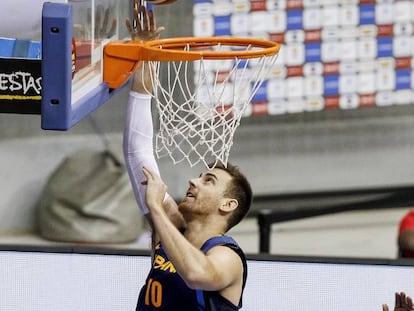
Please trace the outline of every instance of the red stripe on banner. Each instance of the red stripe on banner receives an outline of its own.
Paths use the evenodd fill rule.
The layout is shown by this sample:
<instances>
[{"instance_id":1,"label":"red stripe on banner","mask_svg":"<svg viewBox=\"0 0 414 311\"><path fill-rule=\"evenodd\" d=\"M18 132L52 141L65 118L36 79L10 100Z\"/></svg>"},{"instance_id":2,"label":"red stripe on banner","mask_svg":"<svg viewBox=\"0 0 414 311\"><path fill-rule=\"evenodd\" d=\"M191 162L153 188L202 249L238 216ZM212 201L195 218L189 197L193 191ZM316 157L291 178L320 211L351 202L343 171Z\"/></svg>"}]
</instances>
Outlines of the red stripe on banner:
<instances>
[{"instance_id":1,"label":"red stripe on banner","mask_svg":"<svg viewBox=\"0 0 414 311\"><path fill-rule=\"evenodd\" d=\"M303 1L301 0L288 0L287 3L287 9L299 9L303 8Z\"/></svg>"},{"instance_id":2,"label":"red stripe on banner","mask_svg":"<svg viewBox=\"0 0 414 311\"><path fill-rule=\"evenodd\" d=\"M411 58L407 57L403 57L405 58L395 58L395 68L398 69L410 69L411 67Z\"/></svg>"},{"instance_id":3,"label":"red stripe on banner","mask_svg":"<svg viewBox=\"0 0 414 311\"><path fill-rule=\"evenodd\" d=\"M264 0L251 0L251 4L250 9L252 11L262 11L266 10L266 1Z\"/></svg>"},{"instance_id":4,"label":"red stripe on banner","mask_svg":"<svg viewBox=\"0 0 414 311\"><path fill-rule=\"evenodd\" d=\"M223 83L227 79L229 75L229 71L221 71L214 74L217 75L216 81L218 82L216 83Z\"/></svg>"},{"instance_id":5,"label":"red stripe on banner","mask_svg":"<svg viewBox=\"0 0 414 311\"><path fill-rule=\"evenodd\" d=\"M375 3L375 0L360 0L359 2L360 4L364 4Z\"/></svg>"},{"instance_id":6,"label":"red stripe on banner","mask_svg":"<svg viewBox=\"0 0 414 311\"><path fill-rule=\"evenodd\" d=\"M324 63L323 66L323 71L325 75L334 74L339 74L339 66L340 68L339 62L334 62L330 63Z\"/></svg>"},{"instance_id":7,"label":"red stripe on banner","mask_svg":"<svg viewBox=\"0 0 414 311\"><path fill-rule=\"evenodd\" d=\"M274 42L281 43L285 43L285 37L284 33L270 33L269 36L269 40L273 41Z\"/></svg>"},{"instance_id":8,"label":"red stripe on banner","mask_svg":"<svg viewBox=\"0 0 414 311\"><path fill-rule=\"evenodd\" d=\"M317 30L311 30L305 31L305 42L318 42L322 41L321 38L322 40L321 34L321 30L319 29Z\"/></svg>"},{"instance_id":9,"label":"red stripe on banner","mask_svg":"<svg viewBox=\"0 0 414 311\"><path fill-rule=\"evenodd\" d=\"M233 109L232 111L233 105L229 104L227 105L220 105L216 107L216 113L219 115L225 116L225 119L228 120L233 117Z\"/></svg>"},{"instance_id":10,"label":"red stripe on banner","mask_svg":"<svg viewBox=\"0 0 414 311\"><path fill-rule=\"evenodd\" d=\"M325 108L328 109L338 109L339 107L339 96L328 96L324 98L325 100Z\"/></svg>"},{"instance_id":11,"label":"red stripe on banner","mask_svg":"<svg viewBox=\"0 0 414 311\"><path fill-rule=\"evenodd\" d=\"M393 35L393 25L378 25L377 28L377 36L380 37L388 37Z\"/></svg>"},{"instance_id":12,"label":"red stripe on banner","mask_svg":"<svg viewBox=\"0 0 414 311\"><path fill-rule=\"evenodd\" d=\"M253 107L252 111L252 115L268 115L268 102L266 101L261 101L253 103L252 107Z\"/></svg>"},{"instance_id":13,"label":"red stripe on banner","mask_svg":"<svg viewBox=\"0 0 414 311\"><path fill-rule=\"evenodd\" d=\"M288 77L299 76L303 76L303 66L288 66L287 69L287 75Z\"/></svg>"},{"instance_id":14,"label":"red stripe on banner","mask_svg":"<svg viewBox=\"0 0 414 311\"><path fill-rule=\"evenodd\" d=\"M375 95L373 94L366 94L364 95L360 95L359 102L360 103L360 107L370 107L375 106Z\"/></svg>"}]
</instances>

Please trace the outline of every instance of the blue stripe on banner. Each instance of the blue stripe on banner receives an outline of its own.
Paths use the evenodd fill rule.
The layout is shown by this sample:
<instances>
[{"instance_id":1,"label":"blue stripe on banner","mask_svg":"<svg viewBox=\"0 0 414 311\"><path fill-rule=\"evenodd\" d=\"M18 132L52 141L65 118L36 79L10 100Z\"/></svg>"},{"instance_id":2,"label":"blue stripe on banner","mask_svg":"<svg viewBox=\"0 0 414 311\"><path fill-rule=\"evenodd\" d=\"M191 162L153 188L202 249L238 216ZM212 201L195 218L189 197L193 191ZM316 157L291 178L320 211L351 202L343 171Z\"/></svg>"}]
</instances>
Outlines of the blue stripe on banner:
<instances>
[{"instance_id":1,"label":"blue stripe on banner","mask_svg":"<svg viewBox=\"0 0 414 311\"><path fill-rule=\"evenodd\" d=\"M306 62L320 62L321 60L321 43L319 42L312 42L310 43L306 43L305 46L305 58Z\"/></svg>"},{"instance_id":2,"label":"blue stripe on banner","mask_svg":"<svg viewBox=\"0 0 414 311\"><path fill-rule=\"evenodd\" d=\"M25 58L27 57L30 44L30 40L27 40L17 39L15 43L14 49L13 52L13 57L20 58Z\"/></svg>"},{"instance_id":3,"label":"blue stripe on banner","mask_svg":"<svg viewBox=\"0 0 414 311\"><path fill-rule=\"evenodd\" d=\"M215 36L221 36L230 35L231 33L231 25L230 16L216 16L215 19L214 23L215 25Z\"/></svg>"},{"instance_id":4,"label":"blue stripe on banner","mask_svg":"<svg viewBox=\"0 0 414 311\"><path fill-rule=\"evenodd\" d=\"M237 68L244 68L246 67L247 69L248 65L248 60L244 59L240 59L237 64Z\"/></svg>"},{"instance_id":5,"label":"blue stripe on banner","mask_svg":"<svg viewBox=\"0 0 414 311\"><path fill-rule=\"evenodd\" d=\"M360 7L360 24L375 24L375 5L373 4L361 4Z\"/></svg>"},{"instance_id":6,"label":"blue stripe on banner","mask_svg":"<svg viewBox=\"0 0 414 311\"><path fill-rule=\"evenodd\" d=\"M41 47L41 42L37 41L31 41L30 44L28 51L27 57L30 58L36 59L40 59L42 58Z\"/></svg>"},{"instance_id":7,"label":"blue stripe on banner","mask_svg":"<svg viewBox=\"0 0 414 311\"><path fill-rule=\"evenodd\" d=\"M324 95L327 96L334 95L338 95L339 93L339 76L337 75L329 75L324 77Z\"/></svg>"},{"instance_id":8,"label":"blue stripe on banner","mask_svg":"<svg viewBox=\"0 0 414 311\"><path fill-rule=\"evenodd\" d=\"M288 10L287 13L287 29L290 30L298 29L302 29L303 25L303 10Z\"/></svg>"},{"instance_id":9,"label":"blue stripe on banner","mask_svg":"<svg viewBox=\"0 0 414 311\"><path fill-rule=\"evenodd\" d=\"M256 102L265 101L269 98L267 98L267 93L268 81L263 81L262 86L261 84L259 88L257 91L254 95L252 99L252 102Z\"/></svg>"},{"instance_id":10,"label":"blue stripe on banner","mask_svg":"<svg viewBox=\"0 0 414 311\"><path fill-rule=\"evenodd\" d=\"M410 89L411 87L411 70L409 69L403 69L401 70L396 70L396 88L397 90L406 89Z\"/></svg>"},{"instance_id":11,"label":"blue stripe on banner","mask_svg":"<svg viewBox=\"0 0 414 311\"><path fill-rule=\"evenodd\" d=\"M392 57L393 55L393 38L391 37L385 37L383 38L378 38L377 41L377 47L378 45L377 52L377 57Z\"/></svg>"},{"instance_id":12,"label":"blue stripe on banner","mask_svg":"<svg viewBox=\"0 0 414 311\"><path fill-rule=\"evenodd\" d=\"M13 57L14 48L16 40L17 39L5 38L0 38L0 57L5 57L10 58L8 57Z\"/></svg>"},{"instance_id":13,"label":"blue stripe on banner","mask_svg":"<svg viewBox=\"0 0 414 311\"><path fill-rule=\"evenodd\" d=\"M6 38L0 38L0 57L9 58L24 58L37 59L41 59L41 42L22 39Z\"/></svg>"}]
</instances>

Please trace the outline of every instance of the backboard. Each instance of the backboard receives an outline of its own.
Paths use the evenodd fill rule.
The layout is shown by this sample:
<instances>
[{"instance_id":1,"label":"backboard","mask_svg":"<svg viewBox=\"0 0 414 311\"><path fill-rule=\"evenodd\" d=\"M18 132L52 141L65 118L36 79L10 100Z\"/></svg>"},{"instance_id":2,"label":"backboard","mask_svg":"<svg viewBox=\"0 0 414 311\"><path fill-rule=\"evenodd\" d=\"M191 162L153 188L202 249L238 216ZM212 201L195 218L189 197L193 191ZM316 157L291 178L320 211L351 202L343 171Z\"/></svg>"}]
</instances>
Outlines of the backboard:
<instances>
[{"instance_id":1,"label":"backboard","mask_svg":"<svg viewBox=\"0 0 414 311\"><path fill-rule=\"evenodd\" d=\"M108 42L127 37L127 31L124 25L127 17L131 18L133 6L131 0L72 0L61 3L46 2L43 6L42 15L42 88L41 115L41 128L47 130L68 130L101 105L109 100L118 90L110 90L106 84L102 82L102 54L103 46Z\"/></svg>"}]
</instances>

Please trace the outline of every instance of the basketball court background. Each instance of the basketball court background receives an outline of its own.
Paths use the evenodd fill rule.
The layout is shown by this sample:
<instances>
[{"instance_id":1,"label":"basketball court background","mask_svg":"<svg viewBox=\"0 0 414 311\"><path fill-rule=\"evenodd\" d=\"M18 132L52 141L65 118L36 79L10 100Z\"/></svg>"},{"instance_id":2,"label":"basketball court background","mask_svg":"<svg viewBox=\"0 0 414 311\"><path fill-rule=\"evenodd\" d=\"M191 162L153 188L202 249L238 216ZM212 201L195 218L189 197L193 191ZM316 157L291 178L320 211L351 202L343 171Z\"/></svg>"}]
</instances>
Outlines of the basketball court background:
<instances>
[{"instance_id":1,"label":"basketball court background","mask_svg":"<svg viewBox=\"0 0 414 311\"><path fill-rule=\"evenodd\" d=\"M353 15L356 10L363 15L367 53L363 66L366 70L362 78L365 84L355 85L352 73L343 80L336 70L329 78L308 76L298 60L285 53L281 60L293 62L283 71L293 80L282 79L293 92L279 100L280 81L269 88L274 99L270 105L263 97L269 94L265 90L250 116L243 119L237 132L230 159L247 173L257 194L273 194L305 191L400 185L410 185L414 183L412 160L414 148L414 109L412 98L412 55L394 48L388 28L377 39L375 7L381 4L387 21L384 25L396 24L398 32L402 30L400 44L413 47L413 5L411 1L345 1L327 1L250 1L259 8L265 3L288 6L293 21L297 20L298 13L311 15L317 9L343 16L338 21L351 23L349 27L360 27L360 21ZM52 132L40 130L40 116L0 115L0 242L20 244L49 245L30 234L34 229L34 204L48 176L62 159L76 148L102 148L102 142L87 118L67 132ZM294 255L395 258L396 252L395 240L398 221L407 209L387 211L351 213L286 224L276 227L275 243L271 253ZM201 6L216 4L216 10L195 12L192 1L179 0L173 5L157 10L159 23L168 26L164 36L194 36L194 23L202 24L205 20L214 25L225 25L213 29L222 31L231 24L228 15L217 15L213 12L229 12L218 8L228 8L228 4L234 2L239 9L249 1L196 1ZM92 114L93 119L114 143L120 144L128 89L125 89L109 102ZM375 51L380 50L391 63L396 60L399 66L393 89L386 85L382 101L375 101L378 84L371 84L377 72L372 65L377 62L371 53L376 43ZM186 165L173 166L168 159L163 159L160 166L171 193L180 198L190 176L198 175L201 168L189 169ZM250 253L257 250L257 225L251 218L242 225L236 236ZM286 49L299 57L316 57L318 41L305 42L289 41L293 37L285 37ZM382 281L391 283L374 302L370 300L367 305L380 307L379 302L392 302L392 291L409 289L391 273L386 275ZM356 104L354 94L341 106L335 92L352 87L364 87L364 100ZM318 100L307 102L304 95L298 102L295 94L299 84L315 83ZM320 103L326 90L335 100L330 109ZM282 283L286 294L293 294L288 283ZM390 92L397 95L396 101L386 101ZM327 47L335 49L337 33ZM294 26L293 32L301 38L300 26ZM366 283L367 289L378 282L373 278ZM389 75L390 63L386 63L384 75ZM262 9L256 9L259 17L266 13ZM310 45L310 50L301 50L301 45ZM323 82L327 82L328 89L321 87ZM312 310L299 307L291 310ZM334 294L340 296L343 292L339 290ZM346 46L353 45L350 38ZM310 300L315 297L303 295ZM277 295L276 290L268 295ZM361 3L364 9L359 11Z\"/></svg>"},{"instance_id":2,"label":"basketball court background","mask_svg":"<svg viewBox=\"0 0 414 311\"><path fill-rule=\"evenodd\" d=\"M411 101L405 105L358 107L354 109L337 108L308 112L302 104L303 111L275 115L268 113L243 118L236 134L230 160L244 168L251 181L257 194L268 194L304 191L412 184L414 168L411 164L414 145L413 105ZM16 201L16 192L32 179L39 188L48 175L74 141L80 141L87 135L91 136L86 140L100 145L100 141L87 119L65 133L40 130L38 116L0 114L0 142L5 160L1 162L2 186L2 206L9 206ZM230 12L218 8L229 8L230 1L198 1L194 3L179 1L173 5L157 8L159 23L167 26L164 36L194 36L193 23L198 30L205 19L229 29L229 16L224 24L219 22L223 17L213 17L213 12ZM344 16L349 12L354 24L346 27L360 27L355 16L359 3L351 0L342 6L335 1L325 1L318 6L312 1L303 1L304 8L300 9L293 5L302 1L252 1L252 5L262 8L254 13L261 15L268 14L263 8L263 3L271 3L275 6L284 5L285 9L272 9L273 11L307 15L319 8L324 12L335 12ZM123 125L127 88L91 115L103 132L119 138ZM160 164L173 195L180 196L188 176L199 172L198 168L191 170L185 166L172 166L165 158ZM401 28L404 24L409 34L402 37L406 40L411 40L413 31L406 19L414 20L411 1L383 2L384 11L387 7L392 14L384 14ZM374 2L364 1L364 7L369 8L371 19L363 20L368 30L375 28L373 13ZM17 147L18 155L7 157L9 143ZM30 152L28 142L42 146L37 153ZM208 5L212 8L203 15L195 7ZM33 165L33 173L27 177L27 169L22 169L23 162L29 166ZM249 1L234 1L236 8L243 7ZM285 56L278 60L280 67L286 61L288 53L284 51ZM262 100L256 105L263 107L269 104ZM294 32L299 33L298 24L293 24ZM376 59L368 59L363 63L372 64ZM375 31L368 32L371 43ZM291 44L299 50L300 43ZM285 73L293 71L286 65ZM402 94L413 91L405 88ZM250 12L241 12L236 15L245 15ZM413 59L411 54L403 59ZM217 26L215 31L224 31ZM404 68L405 73L412 69ZM393 57L386 57L390 62ZM34 196L38 191L31 191ZM401 8L411 7L405 11ZM30 161L25 160L26 154Z\"/></svg>"}]
</instances>

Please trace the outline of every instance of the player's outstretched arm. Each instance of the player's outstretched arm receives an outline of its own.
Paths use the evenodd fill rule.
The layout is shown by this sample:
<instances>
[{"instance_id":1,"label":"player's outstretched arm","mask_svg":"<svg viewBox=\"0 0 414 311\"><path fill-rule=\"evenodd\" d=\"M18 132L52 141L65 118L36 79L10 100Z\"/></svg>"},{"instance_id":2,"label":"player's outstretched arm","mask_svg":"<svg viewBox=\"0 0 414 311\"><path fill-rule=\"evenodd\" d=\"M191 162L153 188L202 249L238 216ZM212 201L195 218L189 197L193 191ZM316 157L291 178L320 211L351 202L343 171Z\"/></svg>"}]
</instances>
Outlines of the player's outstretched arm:
<instances>
[{"instance_id":1,"label":"player's outstretched arm","mask_svg":"<svg viewBox=\"0 0 414 311\"><path fill-rule=\"evenodd\" d=\"M128 100L126 119L124 130L123 150L126 164L136 200L138 205L143 213L148 219L149 211L145 202L146 185L142 182L146 179L142 172L143 166L148 167L159 173L158 165L154 156L153 143L153 126L151 108L151 95L152 89L150 65L143 61L134 74L134 78ZM128 19L126 23L133 39L138 40L147 40L156 39L164 28L156 26L154 14L151 11L147 13L146 8L138 6L135 10L136 28L133 28L132 24ZM167 193L164 199L164 206L167 213L170 218L177 227L183 227L184 222L175 202Z\"/></svg>"}]
</instances>

